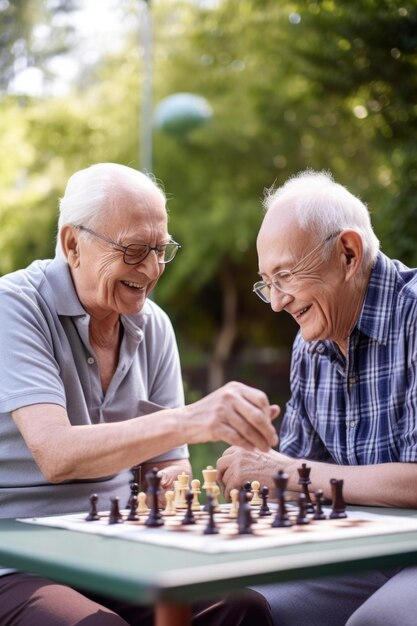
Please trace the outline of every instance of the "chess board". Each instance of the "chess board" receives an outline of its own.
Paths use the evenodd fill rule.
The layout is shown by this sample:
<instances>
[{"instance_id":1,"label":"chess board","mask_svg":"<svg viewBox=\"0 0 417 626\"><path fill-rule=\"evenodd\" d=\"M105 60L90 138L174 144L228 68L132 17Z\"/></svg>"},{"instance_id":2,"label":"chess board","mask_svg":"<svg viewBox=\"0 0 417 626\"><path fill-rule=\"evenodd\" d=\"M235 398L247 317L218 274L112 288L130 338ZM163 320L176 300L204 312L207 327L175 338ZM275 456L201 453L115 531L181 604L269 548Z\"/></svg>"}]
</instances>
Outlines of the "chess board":
<instances>
[{"instance_id":1,"label":"chess board","mask_svg":"<svg viewBox=\"0 0 417 626\"><path fill-rule=\"evenodd\" d=\"M271 524L275 512L272 507L272 515L268 517L258 517L255 508L252 515L257 521L251 526L252 534L239 535L236 520L229 517L230 505L222 505L220 511L214 517L218 534L204 535L209 515L202 510L195 512L196 521L195 525L183 525L182 521L185 511L176 512L175 516L163 518L164 525L157 528L149 528L145 525L146 515L133 522L126 520L128 511L122 511L124 519L122 523L109 524L109 512L100 512L100 519L92 522L86 522L86 513L47 517L27 518L19 520L21 522L65 529L134 541L207 553L216 553L266 549L276 547L313 542L325 542L345 538L364 537L417 530L417 519L389 516L348 511L348 517L344 519L327 519L319 521L310 520L307 525L293 525L287 528L272 528ZM290 510L290 516L295 522L296 510ZM331 511L324 509L327 514Z\"/></svg>"}]
</instances>

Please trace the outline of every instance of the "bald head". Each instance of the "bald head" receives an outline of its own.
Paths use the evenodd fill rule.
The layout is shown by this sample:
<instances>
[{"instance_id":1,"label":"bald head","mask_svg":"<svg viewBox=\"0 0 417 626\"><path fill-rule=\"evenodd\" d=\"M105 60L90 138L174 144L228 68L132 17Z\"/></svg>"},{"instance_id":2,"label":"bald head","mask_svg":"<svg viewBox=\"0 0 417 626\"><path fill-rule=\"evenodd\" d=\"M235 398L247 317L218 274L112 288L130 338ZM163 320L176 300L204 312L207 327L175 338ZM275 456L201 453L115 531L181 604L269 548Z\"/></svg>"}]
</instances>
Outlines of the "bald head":
<instances>
[{"instance_id":1,"label":"bald head","mask_svg":"<svg viewBox=\"0 0 417 626\"><path fill-rule=\"evenodd\" d=\"M365 204L351 193L343 186L335 182L329 173L307 170L290 179L281 187L267 191L264 201L266 215L260 231L267 231L268 227L277 225L278 220L283 226L291 219L292 227L307 233L311 240L316 240L347 229L356 231L361 237L364 250L364 260L366 265L370 266L376 257L379 247L379 241L373 231L368 210Z\"/></svg>"},{"instance_id":2,"label":"bald head","mask_svg":"<svg viewBox=\"0 0 417 626\"><path fill-rule=\"evenodd\" d=\"M60 214L58 222L58 233L56 251L57 255L62 256L62 252L59 233L64 224L80 224L92 228L96 228L116 211L120 210L118 199L124 197L124 206L130 205L133 209L136 207L147 210L151 210L153 205L161 206L161 202L165 207L166 201L164 193L150 177L132 168L116 163L98 163L73 174L68 181L64 195L60 202Z\"/></svg>"}]
</instances>

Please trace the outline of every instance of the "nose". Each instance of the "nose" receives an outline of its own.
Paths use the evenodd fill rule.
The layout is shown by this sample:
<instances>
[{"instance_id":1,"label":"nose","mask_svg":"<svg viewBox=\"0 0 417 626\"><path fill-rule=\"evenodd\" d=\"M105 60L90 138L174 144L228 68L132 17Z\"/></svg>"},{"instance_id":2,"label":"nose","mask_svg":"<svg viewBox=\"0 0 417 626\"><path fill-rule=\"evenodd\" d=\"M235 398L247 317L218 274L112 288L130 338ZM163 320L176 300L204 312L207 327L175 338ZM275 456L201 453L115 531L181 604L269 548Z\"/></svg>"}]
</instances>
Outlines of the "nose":
<instances>
[{"instance_id":1,"label":"nose","mask_svg":"<svg viewBox=\"0 0 417 626\"><path fill-rule=\"evenodd\" d=\"M144 260L135 267L139 272L147 275L150 280L157 280L163 271L164 269L164 265L158 263L157 255L154 250L150 250L148 254Z\"/></svg>"},{"instance_id":2,"label":"nose","mask_svg":"<svg viewBox=\"0 0 417 626\"><path fill-rule=\"evenodd\" d=\"M271 307L274 312L279 312L283 310L293 299L292 295L284 292L273 287L272 286L271 293Z\"/></svg>"}]
</instances>

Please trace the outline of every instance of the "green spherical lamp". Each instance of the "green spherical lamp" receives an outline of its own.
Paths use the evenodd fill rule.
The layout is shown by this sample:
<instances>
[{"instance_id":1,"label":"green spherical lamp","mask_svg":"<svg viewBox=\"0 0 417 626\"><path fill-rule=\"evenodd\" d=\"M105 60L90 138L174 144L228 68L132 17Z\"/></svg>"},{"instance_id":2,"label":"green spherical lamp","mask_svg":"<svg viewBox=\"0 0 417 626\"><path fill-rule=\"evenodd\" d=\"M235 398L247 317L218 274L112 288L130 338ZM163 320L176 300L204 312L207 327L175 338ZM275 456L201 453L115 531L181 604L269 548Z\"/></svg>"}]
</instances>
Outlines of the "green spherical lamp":
<instances>
[{"instance_id":1,"label":"green spherical lamp","mask_svg":"<svg viewBox=\"0 0 417 626\"><path fill-rule=\"evenodd\" d=\"M165 98L159 102L155 109L153 117L153 123L154 127L170 134L181 136L208 122L212 116L212 110L208 102L204 97L190 93L176 93Z\"/></svg>"}]
</instances>

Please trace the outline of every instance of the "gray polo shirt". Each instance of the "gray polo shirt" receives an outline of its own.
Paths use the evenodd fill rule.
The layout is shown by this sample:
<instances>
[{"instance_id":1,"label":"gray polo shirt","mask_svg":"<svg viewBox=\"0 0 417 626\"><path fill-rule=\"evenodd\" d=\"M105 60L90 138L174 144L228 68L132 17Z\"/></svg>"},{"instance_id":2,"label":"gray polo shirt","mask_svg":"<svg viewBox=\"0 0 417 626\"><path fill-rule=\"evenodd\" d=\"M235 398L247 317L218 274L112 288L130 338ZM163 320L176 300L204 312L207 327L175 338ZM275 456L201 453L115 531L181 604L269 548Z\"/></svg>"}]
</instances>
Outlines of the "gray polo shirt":
<instances>
[{"instance_id":1,"label":"gray polo shirt","mask_svg":"<svg viewBox=\"0 0 417 626\"><path fill-rule=\"evenodd\" d=\"M88 338L89 316L79 302L66 261L59 259L33 262L28 268L0 277L0 517L36 516L88 510L88 497L94 492L99 495L99 507L108 508L110 496L119 496L123 507L129 496L129 481L133 479L129 470L100 479L73 481L50 485L40 471L11 417L11 411L26 405L41 403L53 403L65 407L72 425L87 425L121 421L152 412L162 407L182 406L184 401L179 359L173 328L166 314L153 302L148 300L140 314L120 317L124 330L117 369L105 395L102 391L96 359ZM154 461L188 458L187 446L181 446L159 457Z\"/></svg>"}]
</instances>

